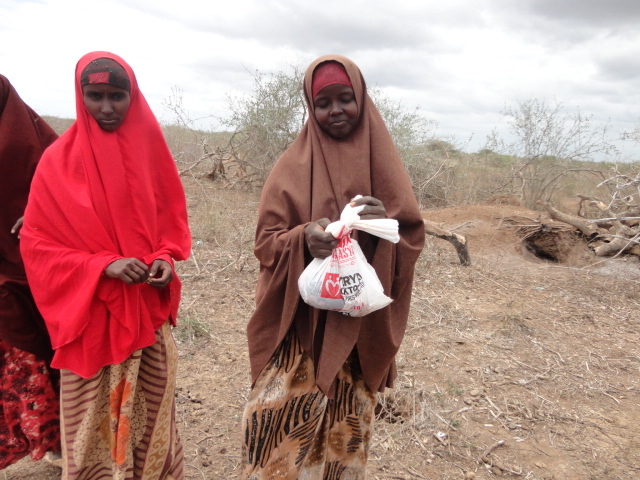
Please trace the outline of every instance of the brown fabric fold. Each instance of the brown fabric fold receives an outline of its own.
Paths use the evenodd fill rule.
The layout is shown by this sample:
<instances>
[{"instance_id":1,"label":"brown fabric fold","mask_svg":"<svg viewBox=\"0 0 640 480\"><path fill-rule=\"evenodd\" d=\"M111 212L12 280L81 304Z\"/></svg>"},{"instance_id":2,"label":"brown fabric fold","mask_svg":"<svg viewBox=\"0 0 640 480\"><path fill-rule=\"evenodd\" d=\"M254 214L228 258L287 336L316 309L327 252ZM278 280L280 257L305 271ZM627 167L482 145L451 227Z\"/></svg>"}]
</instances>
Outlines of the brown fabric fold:
<instances>
[{"instance_id":1,"label":"brown fabric fold","mask_svg":"<svg viewBox=\"0 0 640 480\"><path fill-rule=\"evenodd\" d=\"M34 354L44 360L50 360L53 353L44 322L36 307L28 285L19 249L19 241L17 235L11 233L11 229L18 219L23 216L33 175L43 152L58 136L48 124L22 100L7 78L0 74L0 289L0 338L14 347Z\"/></svg>"},{"instance_id":2,"label":"brown fabric fold","mask_svg":"<svg viewBox=\"0 0 640 480\"><path fill-rule=\"evenodd\" d=\"M305 350L314 359L316 383L323 392L331 397L336 374L350 354L356 347L366 383L373 392L392 386L395 376L394 358L404 335L410 304L414 267L424 243L423 220L407 174L390 135L378 111L367 93L365 82L358 67L346 57L332 55L319 58L308 67L304 79L304 91L310 114L309 118L295 141L276 163L265 184L261 197L255 247L255 253L261 264L256 296L256 309L247 327L252 379L253 383L290 328L295 328ZM305 245L304 228L308 223L326 217L335 222L346 204L357 194L379 198L386 208L387 216L398 220L401 240L397 245L359 232L357 237L367 258L375 269L387 294L395 300L389 306L362 318L348 317L336 312L319 311L306 305L300 298L297 283L298 278L311 259ZM350 136L342 140L335 140L322 131L314 117L311 93L313 70L325 61L337 61L345 67L352 84L358 106L358 124Z\"/></svg>"}]
</instances>

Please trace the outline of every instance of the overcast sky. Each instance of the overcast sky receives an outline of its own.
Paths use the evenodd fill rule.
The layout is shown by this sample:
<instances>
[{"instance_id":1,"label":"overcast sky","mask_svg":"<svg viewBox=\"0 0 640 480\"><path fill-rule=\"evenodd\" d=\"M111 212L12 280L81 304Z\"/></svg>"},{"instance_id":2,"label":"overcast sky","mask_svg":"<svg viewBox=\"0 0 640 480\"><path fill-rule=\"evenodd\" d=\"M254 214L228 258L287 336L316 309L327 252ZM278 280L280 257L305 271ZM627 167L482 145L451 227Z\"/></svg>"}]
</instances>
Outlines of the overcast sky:
<instances>
[{"instance_id":1,"label":"overcast sky","mask_svg":"<svg viewBox=\"0 0 640 480\"><path fill-rule=\"evenodd\" d=\"M0 0L0 72L9 78L23 99L40 114L75 118L73 81L75 64L82 55L93 50L110 50L128 61L136 73L141 89L160 121L171 121L171 113L162 106L175 86L183 90L183 106L191 118L209 117L201 127L217 129L214 117L227 116L227 97L251 92L253 71L265 73L288 71L291 64L306 65L322 54L339 53L357 62L368 84L378 88L409 111L418 106L425 117L438 123L437 136L465 145L467 151L477 150L494 127L505 129L500 111L530 98L561 102L568 113L579 111L593 116L594 124L611 122L614 137L640 124L640 0L279 0ZM626 156L638 160L639 145L621 144Z\"/></svg>"}]
</instances>

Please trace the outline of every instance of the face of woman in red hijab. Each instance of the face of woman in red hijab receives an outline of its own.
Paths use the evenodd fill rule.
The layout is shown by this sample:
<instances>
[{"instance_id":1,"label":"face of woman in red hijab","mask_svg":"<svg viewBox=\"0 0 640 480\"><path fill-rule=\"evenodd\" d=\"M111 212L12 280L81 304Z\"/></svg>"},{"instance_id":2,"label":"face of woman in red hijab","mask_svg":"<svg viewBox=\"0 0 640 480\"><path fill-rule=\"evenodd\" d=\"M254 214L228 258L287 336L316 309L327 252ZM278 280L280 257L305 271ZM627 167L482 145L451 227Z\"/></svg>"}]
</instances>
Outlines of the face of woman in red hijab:
<instances>
[{"instance_id":1,"label":"face of woman in red hijab","mask_svg":"<svg viewBox=\"0 0 640 480\"><path fill-rule=\"evenodd\" d=\"M353 89L349 86L338 84L335 84L324 87L313 99L314 109L314 115L321 129L330 136L336 139L343 139L349 136L355 128L357 124L358 108Z\"/></svg>"},{"instance_id":2,"label":"face of woman in red hijab","mask_svg":"<svg viewBox=\"0 0 640 480\"><path fill-rule=\"evenodd\" d=\"M102 129L109 132L115 131L122 123L126 117L130 104L130 96L127 90L108 84L89 84L82 87L84 104L88 112L97 122Z\"/></svg>"}]
</instances>

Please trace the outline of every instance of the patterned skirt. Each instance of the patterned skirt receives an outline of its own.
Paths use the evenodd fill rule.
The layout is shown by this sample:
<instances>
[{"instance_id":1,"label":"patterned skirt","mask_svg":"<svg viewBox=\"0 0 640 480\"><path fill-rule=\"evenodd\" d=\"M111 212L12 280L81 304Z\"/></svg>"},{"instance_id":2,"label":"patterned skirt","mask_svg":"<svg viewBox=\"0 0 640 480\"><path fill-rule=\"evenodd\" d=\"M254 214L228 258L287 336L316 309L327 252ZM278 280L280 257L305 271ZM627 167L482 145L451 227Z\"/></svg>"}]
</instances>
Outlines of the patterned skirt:
<instances>
[{"instance_id":1,"label":"patterned skirt","mask_svg":"<svg viewBox=\"0 0 640 480\"><path fill-rule=\"evenodd\" d=\"M157 342L153 345L135 352L121 364L103 367L95 377L85 379L66 370L61 370L61 417L63 460L63 480L178 480L184 477L183 451L175 423L175 400L174 396L178 353L167 322L156 334Z\"/></svg>"},{"instance_id":2,"label":"patterned skirt","mask_svg":"<svg viewBox=\"0 0 640 480\"><path fill-rule=\"evenodd\" d=\"M347 480L364 479L366 475L366 464L373 426L376 397L364 383L356 354L352 354L338 374L335 399L328 399L318 388L315 383L313 362L303 350L295 334L290 333L280 346L259 376L251 392L243 415L242 478L248 480L322 479L327 480Z\"/></svg>"},{"instance_id":3,"label":"patterned skirt","mask_svg":"<svg viewBox=\"0 0 640 480\"><path fill-rule=\"evenodd\" d=\"M7 467L30 453L32 460L40 460L47 451L60 452L59 408L57 390L58 386L57 370L50 370L45 362L28 352L15 348L0 339L0 378L3 382L0 386L0 469Z\"/></svg>"}]
</instances>

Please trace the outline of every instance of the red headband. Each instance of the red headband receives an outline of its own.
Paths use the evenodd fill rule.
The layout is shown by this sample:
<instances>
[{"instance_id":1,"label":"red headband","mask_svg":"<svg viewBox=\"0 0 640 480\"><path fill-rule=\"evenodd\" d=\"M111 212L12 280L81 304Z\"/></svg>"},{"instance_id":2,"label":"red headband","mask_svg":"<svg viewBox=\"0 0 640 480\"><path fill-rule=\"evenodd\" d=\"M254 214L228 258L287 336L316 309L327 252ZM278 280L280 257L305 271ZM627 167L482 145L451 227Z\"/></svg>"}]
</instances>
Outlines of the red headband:
<instances>
[{"instance_id":1,"label":"red headband","mask_svg":"<svg viewBox=\"0 0 640 480\"><path fill-rule=\"evenodd\" d=\"M312 84L312 97L315 98L318 93L324 88L330 85L339 84L351 87L353 86L344 67L340 63L333 61L327 61L329 62L322 63L314 70Z\"/></svg>"},{"instance_id":2,"label":"red headband","mask_svg":"<svg viewBox=\"0 0 640 480\"><path fill-rule=\"evenodd\" d=\"M93 60L85 67L81 75L81 85L84 86L90 84L108 84L130 91L130 81L124 68L112 58L102 57Z\"/></svg>"}]
</instances>

